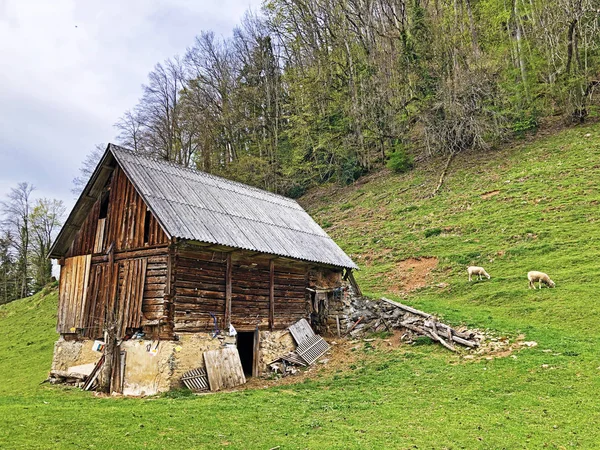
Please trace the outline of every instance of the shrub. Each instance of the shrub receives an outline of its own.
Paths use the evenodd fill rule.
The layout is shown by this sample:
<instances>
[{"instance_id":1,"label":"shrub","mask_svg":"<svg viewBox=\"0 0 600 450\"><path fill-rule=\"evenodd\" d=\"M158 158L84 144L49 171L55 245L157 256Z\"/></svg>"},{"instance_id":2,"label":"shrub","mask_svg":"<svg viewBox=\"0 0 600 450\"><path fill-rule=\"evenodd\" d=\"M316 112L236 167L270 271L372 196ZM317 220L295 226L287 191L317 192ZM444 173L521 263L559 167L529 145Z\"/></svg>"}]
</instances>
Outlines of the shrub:
<instances>
[{"instance_id":1,"label":"shrub","mask_svg":"<svg viewBox=\"0 0 600 450\"><path fill-rule=\"evenodd\" d=\"M409 155L407 153L404 148L398 148L391 154L387 163L387 167L396 173L403 173L407 172L413 168L414 166L413 158Z\"/></svg>"},{"instance_id":2,"label":"shrub","mask_svg":"<svg viewBox=\"0 0 600 450\"><path fill-rule=\"evenodd\" d=\"M419 336L413 341L413 345L417 346L424 345L431 345L434 343L432 339L427 336Z\"/></svg>"},{"instance_id":3,"label":"shrub","mask_svg":"<svg viewBox=\"0 0 600 450\"><path fill-rule=\"evenodd\" d=\"M426 238L433 236L437 236L441 234L442 230L441 228L431 228L433 229L429 229L425 230L424 234Z\"/></svg>"},{"instance_id":4,"label":"shrub","mask_svg":"<svg viewBox=\"0 0 600 450\"><path fill-rule=\"evenodd\" d=\"M521 136L530 131L536 131L539 125L537 118L532 116L526 117L521 117L517 119L512 122L512 130L517 136Z\"/></svg>"}]
</instances>

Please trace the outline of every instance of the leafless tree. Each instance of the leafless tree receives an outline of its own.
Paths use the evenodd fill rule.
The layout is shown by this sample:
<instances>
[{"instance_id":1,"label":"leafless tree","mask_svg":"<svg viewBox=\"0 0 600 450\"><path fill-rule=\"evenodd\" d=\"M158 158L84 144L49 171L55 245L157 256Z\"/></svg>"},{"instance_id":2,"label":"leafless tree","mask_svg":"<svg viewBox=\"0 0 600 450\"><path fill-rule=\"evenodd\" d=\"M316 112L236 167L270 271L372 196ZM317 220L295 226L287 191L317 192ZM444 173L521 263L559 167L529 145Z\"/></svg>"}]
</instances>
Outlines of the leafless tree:
<instances>
[{"instance_id":1,"label":"leafless tree","mask_svg":"<svg viewBox=\"0 0 600 450\"><path fill-rule=\"evenodd\" d=\"M141 152L144 150L143 137L143 125L138 111L135 109L126 111L122 117L114 125L119 132L117 139L118 143L136 152Z\"/></svg>"},{"instance_id":2,"label":"leafless tree","mask_svg":"<svg viewBox=\"0 0 600 450\"><path fill-rule=\"evenodd\" d=\"M6 201L1 202L0 206L4 217L3 226L14 236L11 243L16 255L19 292L21 297L29 296L29 258L31 234L30 214L31 212L31 193L35 188L27 182L21 182L16 188L12 188Z\"/></svg>"},{"instance_id":3,"label":"leafless tree","mask_svg":"<svg viewBox=\"0 0 600 450\"><path fill-rule=\"evenodd\" d=\"M30 220L32 235L32 251L34 271L34 289L40 289L50 281L52 274L52 264L48 256L52 242L59 228L62 224L62 220L65 213L65 206L61 200L43 198L37 200L30 214Z\"/></svg>"},{"instance_id":4,"label":"leafless tree","mask_svg":"<svg viewBox=\"0 0 600 450\"><path fill-rule=\"evenodd\" d=\"M93 150L86 155L79 170L80 174L79 176L73 179L73 186L71 191L74 195L79 196L88 182L104 153L106 148L106 144L97 144Z\"/></svg>"}]
</instances>

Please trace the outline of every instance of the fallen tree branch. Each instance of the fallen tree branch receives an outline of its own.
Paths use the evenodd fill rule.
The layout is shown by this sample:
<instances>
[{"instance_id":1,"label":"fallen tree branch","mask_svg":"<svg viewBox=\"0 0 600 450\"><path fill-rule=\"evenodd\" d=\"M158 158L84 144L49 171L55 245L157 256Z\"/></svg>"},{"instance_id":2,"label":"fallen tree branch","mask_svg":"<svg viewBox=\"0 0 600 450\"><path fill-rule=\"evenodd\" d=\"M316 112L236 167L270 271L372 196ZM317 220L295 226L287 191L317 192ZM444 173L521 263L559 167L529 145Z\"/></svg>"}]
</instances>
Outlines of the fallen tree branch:
<instances>
[{"instance_id":1,"label":"fallen tree branch","mask_svg":"<svg viewBox=\"0 0 600 450\"><path fill-rule=\"evenodd\" d=\"M450 164L454 157L456 153L456 152L452 151L449 156L447 160L444 168L439 180L438 184L435 189L429 197L430 198L431 198L437 195L443 184L445 178L447 174Z\"/></svg>"},{"instance_id":2,"label":"fallen tree branch","mask_svg":"<svg viewBox=\"0 0 600 450\"><path fill-rule=\"evenodd\" d=\"M430 319L434 317L433 316L425 312L416 309L406 305L388 299L384 297L381 297L381 300L401 309L411 313L417 315Z\"/></svg>"},{"instance_id":3,"label":"fallen tree branch","mask_svg":"<svg viewBox=\"0 0 600 450\"><path fill-rule=\"evenodd\" d=\"M458 332L451 327L443 323L439 322L435 316L395 301L382 297L380 300L409 314L405 314L401 322L397 326L405 328L418 334L426 336L436 341L453 352L457 351L453 344L455 343L472 348L479 346L479 342L474 338L474 333L470 332Z\"/></svg>"},{"instance_id":4,"label":"fallen tree branch","mask_svg":"<svg viewBox=\"0 0 600 450\"><path fill-rule=\"evenodd\" d=\"M411 324L406 322L403 322L399 325L417 333L428 337L440 343L445 347L451 351L456 352L457 350L452 346L445 341L436 333L430 330L425 329Z\"/></svg>"}]
</instances>

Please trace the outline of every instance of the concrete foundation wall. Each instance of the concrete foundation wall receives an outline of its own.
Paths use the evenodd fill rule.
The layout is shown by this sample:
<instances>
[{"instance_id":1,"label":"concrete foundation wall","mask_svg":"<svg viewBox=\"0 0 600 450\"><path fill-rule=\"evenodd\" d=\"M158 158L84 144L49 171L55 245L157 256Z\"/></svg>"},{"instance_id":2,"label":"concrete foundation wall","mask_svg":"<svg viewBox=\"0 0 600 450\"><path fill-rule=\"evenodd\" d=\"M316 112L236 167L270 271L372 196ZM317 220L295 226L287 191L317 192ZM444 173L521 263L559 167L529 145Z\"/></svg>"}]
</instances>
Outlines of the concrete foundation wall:
<instances>
[{"instance_id":1,"label":"concrete foundation wall","mask_svg":"<svg viewBox=\"0 0 600 450\"><path fill-rule=\"evenodd\" d=\"M183 386L181 379L182 375L189 370L204 367L203 352L211 350L216 350L236 343L235 336L219 336L213 339L210 333L181 333L176 341L136 339L121 342L120 349L126 352L123 394L134 396L152 395ZM70 367L97 362L103 353L92 350L93 340L68 341L61 338L55 345L52 370L67 371ZM278 357L295 349L295 343L290 333L286 330L260 331L259 373L265 373L268 364Z\"/></svg>"}]
</instances>

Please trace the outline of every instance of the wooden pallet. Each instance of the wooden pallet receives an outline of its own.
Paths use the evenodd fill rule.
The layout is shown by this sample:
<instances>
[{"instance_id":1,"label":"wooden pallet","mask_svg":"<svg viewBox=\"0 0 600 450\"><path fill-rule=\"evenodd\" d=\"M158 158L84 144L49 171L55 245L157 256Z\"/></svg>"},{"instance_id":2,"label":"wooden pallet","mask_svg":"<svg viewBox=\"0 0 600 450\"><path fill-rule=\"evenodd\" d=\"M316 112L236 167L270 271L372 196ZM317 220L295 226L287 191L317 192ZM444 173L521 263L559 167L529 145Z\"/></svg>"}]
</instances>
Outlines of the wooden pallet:
<instances>
[{"instance_id":1,"label":"wooden pallet","mask_svg":"<svg viewBox=\"0 0 600 450\"><path fill-rule=\"evenodd\" d=\"M319 335L314 335L305 341L296 348L296 353L302 357L309 365L311 365L330 348L329 344Z\"/></svg>"},{"instance_id":2,"label":"wooden pallet","mask_svg":"<svg viewBox=\"0 0 600 450\"><path fill-rule=\"evenodd\" d=\"M202 368L197 368L199 369L194 369L187 372L182 376L182 381L187 388L191 390L196 392L209 390L208 376L207 375L206 370Z\"/></svg>"}]
</instances>

